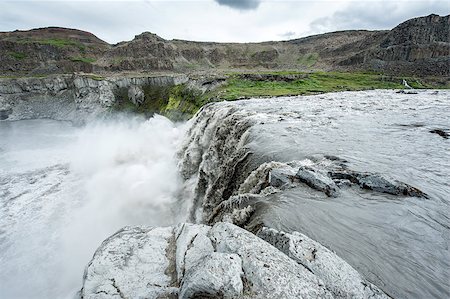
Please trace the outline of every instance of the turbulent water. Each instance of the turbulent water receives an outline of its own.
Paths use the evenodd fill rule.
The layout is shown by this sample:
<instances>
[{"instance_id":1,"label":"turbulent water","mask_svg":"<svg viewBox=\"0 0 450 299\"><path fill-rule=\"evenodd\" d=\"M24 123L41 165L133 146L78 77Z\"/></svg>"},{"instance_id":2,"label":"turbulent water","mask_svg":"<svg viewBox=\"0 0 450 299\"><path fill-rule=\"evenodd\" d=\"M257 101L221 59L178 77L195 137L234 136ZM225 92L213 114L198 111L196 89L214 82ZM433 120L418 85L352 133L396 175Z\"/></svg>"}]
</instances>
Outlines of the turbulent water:
<instances>
[{"instance_id":1,"label":"turbulent water","mask_svg":"<svg viewBox=\"0 0 450 299\"><path fill-rule=\"evenodd\" d=\"M178 141L182 135L182 129L163 117L158 116L148 121L136 119L120 120L91 124L83 128L74 127L69 123L46 120L32 120L0 123L0 298L72 298L81 285L84 268L101 242L123 226L136 224L169 225L174 223L174 215L178 212L170 205L178 195L180 182L176 166L175 153Z\"/></svg>"},{"instance_id":2,"label":"turbulent water","mask_svg":"<svg viewBox=\"0 0 450 299\"><path fill-rule=\"evenodd\" d=\"M347 166L354 171L377 173L414 186L427 194L428 198L397 196L354 188L342 189L338 197L329 197L304 185L260 197L252 221L287 231L299 230L334 250L367 278L395 298L444 298L449 296L450 176L450 141L431 131L435 129L448 130L450 126L450 91L421 91L418 95L398 94L392 91L335 93L315 96L249 100L219 103L206 107L193 123L186 139L184 129L159 116L146 121L139 119L125 119L91 124L80 128L67 123L48 120L36 120L0 123L0 298L71 298L81 285L83 269L102 240L122 226L138 224L167 225L184 220L186 200L193 192L225 198L238 189L234 182L244 179L229 170L234 166L251 171L266 162L310 161L314 157L331 155L347 161ZM178 172L176 154L180 141L184 138L181 166L183 178L192 177L192 184L184 184ZM201 209L202 201L193 207ZM240 155L251 157L239 160ZM215 207L205 206L205 211Z\"/></svg>"},{"instance_id":3,"label":"turbulent water","mask_svg":"<svg viewBox=\"0 0 450 299\"><path fill-rule=\"evenodd\" d=\"M253 229L263 225L286 231L300 231L335 251L368 279L395 298L447 298L450 294L449 276L450 262L449 242L450 232L450 144L444 133L450 130L450 91L421 91L416 94L404 94L380 90L376 91L333 93L315 96L262 99L218 103L204 108L196 121L197 130L192 130L190 145L186 146L188 165L184 173L189 177L189 168L198 167L200 175L196 206L204 212L193 216L208 221L219 221L225 217ZM318 161L328 164L335 160L344 162L345 169L360 173L371 173L390 180L397 180L417 188L428 194L428 198L388 194L366 190L356 187L342 187L337 197L331 197L304 184L280 192L268 190L263 197L258 192L267 185L267 176L260 176L260 187L244 188L244 180L251 186L258 177L250 172L262 164L273 161L298 165L313 165ZM220 210L232 208L228 215L214 208L221 200L227 200ZM196 145L204 148L204 156L199 163ZM229 197L239 189L241 195ZM254 214L247 206L247 201L255 210ZM204 138L202 133L216 136ZM238 206L241 210L237 213L233 208Z\"/></svg>"},{"instance_id":4,"label":"turbulent water","mask_svg":"<svg viewBox=\"0 0 450 299\"><path fill-rule=\"evenodd\" d=\"M353 188L345 190L336 198L331 199L308 188L296 188L272 196L268 200L275 203L268 207L269 211L262 216L266 225L288 231L300 231L334 250L374 283L396 298L444 298L450 296L450 141L430 131L442 129L448 132L450 128L450 93L426 91L413 95L396 94L392 91L333 94L320 97L284 100L281 108L275 108L271 111L259 109L255 101L242 104L245 108L269 115L289 112L285 120L254 128L252 150L263 155L271 154L271 159L282 161L301 160L316 154L333 155L347 160L349 169L366 172L375 172L411 185L430 195L428 199L412 197L400 198L382 193L369 192ZM276 137L277 143L270 142ZM298 114L298 118L291 114Z\"/></svg>"}]
</instances>

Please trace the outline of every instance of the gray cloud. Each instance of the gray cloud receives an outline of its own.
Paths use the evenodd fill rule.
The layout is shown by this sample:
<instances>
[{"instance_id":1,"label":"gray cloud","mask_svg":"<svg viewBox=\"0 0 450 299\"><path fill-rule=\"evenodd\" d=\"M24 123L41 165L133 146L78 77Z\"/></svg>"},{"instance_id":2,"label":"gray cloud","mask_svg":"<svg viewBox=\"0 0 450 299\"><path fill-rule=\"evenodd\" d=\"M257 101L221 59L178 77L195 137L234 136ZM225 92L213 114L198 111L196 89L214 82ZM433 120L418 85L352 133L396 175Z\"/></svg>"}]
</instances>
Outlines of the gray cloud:
<instances>
[{"instance_id":1,"label":"gray cloud","mask_svg":"<svg viewBox=\"0 0 450 299\"><path fill-rule=\"evenodd\" d=\"M244 10L252 10L257 9L259 5L261 0L214 0L220 5L227 6L233 8L233 9Z\"/></svg>"},{"instance_id":2,"label":"gray cloud","mask_svg":"<svg viewBox=\"0 0 450 299\"><path fill-rule=\"evenodd\" d=\"M280 37L284 39L285 37L285 39L289 39L295 36L296 34L297 33L292 31L289 31L279 34Z\"/></svg>"},{"instance_id":3,"label":"gray cloud","mask_svg":"<svg viewBox=\"0 0 450 299\"><path fill-rule=\"evenodd\" d=\"M38 27L57 26L75 28L91 32L100 38L111 43L132 39L135 35L145 31L151 31L166 39L183 39L203 41L230 42L251 42L297 38L313 34L346 29L389 29L410 18L435 13L442 15L450 13L447 2L426 0L415 1L399 0L368 0L364 2L348 2L348 0L315 0L260 0L244 1L232 1L234 6L221 6L217 3L226 0L203 0L199 1L185 0L168 1L154 0L113 1L109 0L60 0L56 1L38 0L0 0L0 31L24 30Z\"/></svg>"}]
</instances>

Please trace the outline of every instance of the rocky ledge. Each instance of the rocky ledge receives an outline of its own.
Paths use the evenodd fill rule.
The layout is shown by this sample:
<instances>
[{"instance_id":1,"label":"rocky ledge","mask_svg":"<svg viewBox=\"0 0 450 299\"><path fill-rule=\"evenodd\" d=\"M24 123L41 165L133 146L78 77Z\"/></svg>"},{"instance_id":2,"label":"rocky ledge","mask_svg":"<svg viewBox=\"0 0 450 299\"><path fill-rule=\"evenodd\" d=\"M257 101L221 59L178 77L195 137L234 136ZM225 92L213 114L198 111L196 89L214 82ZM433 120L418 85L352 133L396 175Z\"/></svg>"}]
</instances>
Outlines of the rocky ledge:
<instances>
[{"instance_id":1,"label":"rocky ledge","mask_svg":"<svg viewBox=\"0 0 450 299\"><path fill-rule=\"evenodd\" d=\"M56 76L28 78L16 78L0 79L0 120L16 120L42 118L69 121L80 123L106 114L113 106L117 102L116 95L119 91L123 90L127 93L127 97L131 103L137 105L141 103L143 99L142 86L159 87L164 87L177 85L188 82L188 77L184 75L144 76L129 77L125 76L117 77L102 77L86 74L73 74Z\"/></svg>"},{"instance_id":2,"label":"rocky ledge","mask_svg":"<svg viewBox=\"0 0 450 299\"><path fill-rule=\"evenodd\" d=\"M230 223L220 222L212 226L192 224L180 224L174 227L156 228L142 226L124 228L103 242L86 269L80 297L85 299L116 298L390 298L386 294L362 278L358 272L335 254L320 244L297 232L289 234L266 228L261 229L257 236Z\"/></svg>"}]
</instances>

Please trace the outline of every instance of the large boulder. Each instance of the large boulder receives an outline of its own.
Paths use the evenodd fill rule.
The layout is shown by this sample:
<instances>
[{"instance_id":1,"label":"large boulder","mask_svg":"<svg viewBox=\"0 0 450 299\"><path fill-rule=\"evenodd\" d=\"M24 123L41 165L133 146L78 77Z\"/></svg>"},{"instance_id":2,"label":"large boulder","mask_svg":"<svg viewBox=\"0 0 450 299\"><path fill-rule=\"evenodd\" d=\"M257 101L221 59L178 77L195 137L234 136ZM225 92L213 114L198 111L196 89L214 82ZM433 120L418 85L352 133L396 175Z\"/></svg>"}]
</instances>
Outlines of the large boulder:
<instances>
[{"instance_id":1,"label":"large boulder","mask_svg":"<svg viewBox=\"0 0 450 299\"><path fill-rule=\"evenodd\" d=\"M126 227L103 242L86 268L80 297L87 299L126 298L314 298L388 298L383 292L364 280L351 266L324 247L300 234L291 235L264 228L260 235L272 243L272 245L255 235L230 223L219 222L212 227L203 225L183 224L174 227L156 228L140 226L136 227ZM315 249L315 261L305 263L306 253L313 245Z\"/></svg>"}]
</instances>

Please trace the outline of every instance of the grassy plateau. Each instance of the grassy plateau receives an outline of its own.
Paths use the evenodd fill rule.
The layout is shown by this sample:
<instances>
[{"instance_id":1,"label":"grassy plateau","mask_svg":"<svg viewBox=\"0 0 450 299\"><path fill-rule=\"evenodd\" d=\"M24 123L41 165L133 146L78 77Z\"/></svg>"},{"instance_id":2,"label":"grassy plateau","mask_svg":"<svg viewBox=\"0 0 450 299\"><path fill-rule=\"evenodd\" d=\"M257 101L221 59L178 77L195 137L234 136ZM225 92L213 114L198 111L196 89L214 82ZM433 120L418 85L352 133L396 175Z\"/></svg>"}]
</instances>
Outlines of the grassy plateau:
<instances>
[{"instance_id":1,"label":"grassy plateau","mask_svg":"<svg viewBox=\"0 0 450 299\"><path fill-rule=\"evenodd\" d=\"M257 97L299 95L305 95L329 92L367 90L372 89L403 89L402 80L405 79L414 88L436 88L435 84L426 83L422 80L409 77L399 77L385 76L376 74L364 73L328 72L301 73L289 72L267 73L266 75L279 76L281 77L291 75L294 79L288 80L253 80L243 79L241 75L237 74L231 74L225 85L219 90L217 96L222 99L231 100L250 97ZM295 79L296 74L299 79Z\"/></svg>"}]
</instances>

